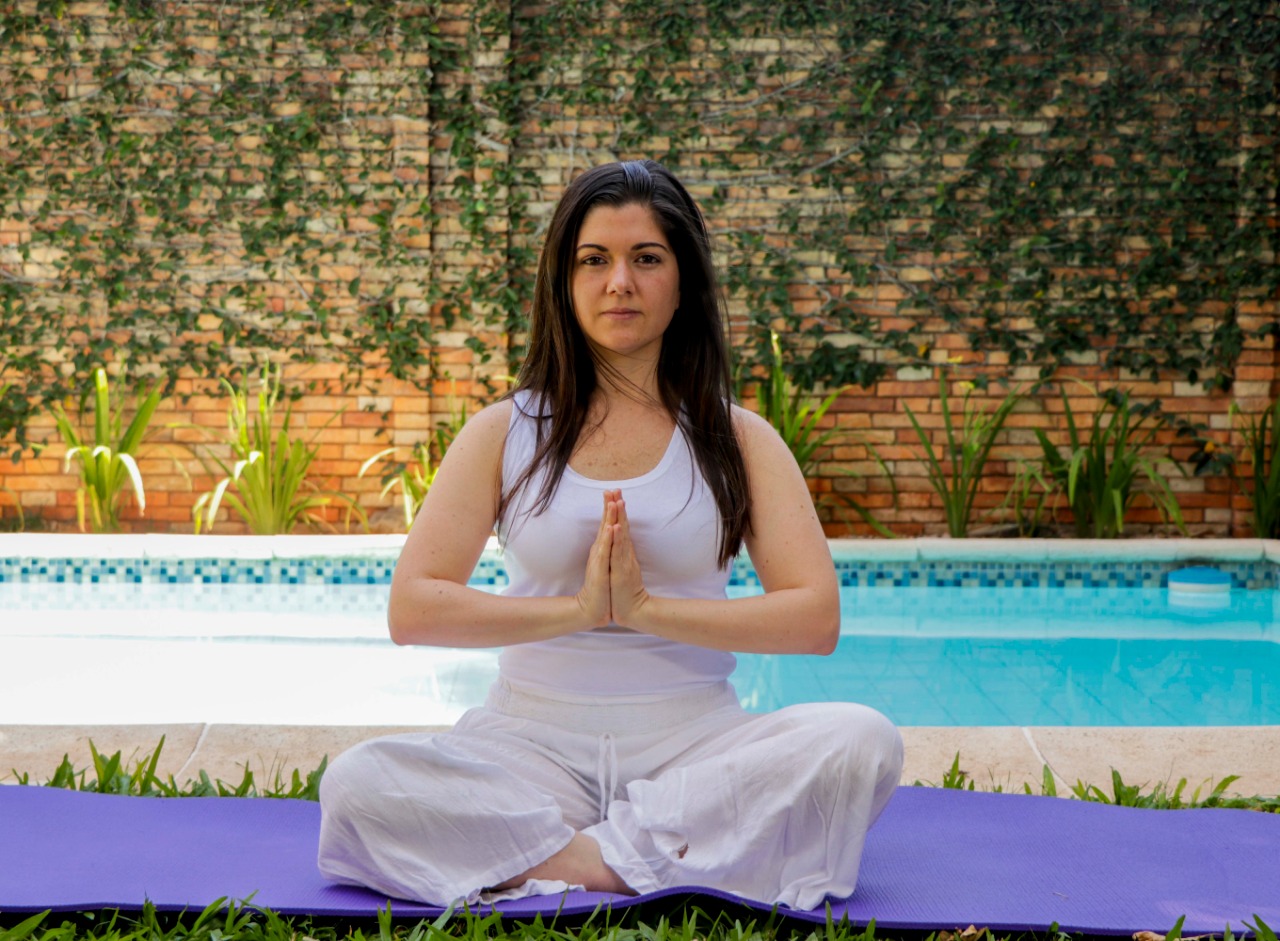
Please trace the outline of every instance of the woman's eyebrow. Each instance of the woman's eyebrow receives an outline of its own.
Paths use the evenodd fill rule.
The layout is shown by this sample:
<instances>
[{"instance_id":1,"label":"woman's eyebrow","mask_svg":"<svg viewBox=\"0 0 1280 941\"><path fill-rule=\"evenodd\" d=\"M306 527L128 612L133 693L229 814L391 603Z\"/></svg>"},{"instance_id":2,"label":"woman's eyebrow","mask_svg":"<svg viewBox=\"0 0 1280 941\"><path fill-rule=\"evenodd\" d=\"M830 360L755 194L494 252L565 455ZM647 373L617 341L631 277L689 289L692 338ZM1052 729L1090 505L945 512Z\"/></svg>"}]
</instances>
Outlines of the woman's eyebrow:
<instances>
[{"instance_id":1,"label":"woman's eyebrow","mask_svg":"<svg viewBox=\"0 0 1280 941\"><path fill-rule=\"evenodd\" d=\"M657 242L641 242L632 246L630 250L635 251L648 248L659 248L670 253L671 249L666 244ZM599 251L608 252L608 247L594 243L582 243L577 246L577 251L581 251L585 249L591 249Z\"/></svg>"}]
</instances>

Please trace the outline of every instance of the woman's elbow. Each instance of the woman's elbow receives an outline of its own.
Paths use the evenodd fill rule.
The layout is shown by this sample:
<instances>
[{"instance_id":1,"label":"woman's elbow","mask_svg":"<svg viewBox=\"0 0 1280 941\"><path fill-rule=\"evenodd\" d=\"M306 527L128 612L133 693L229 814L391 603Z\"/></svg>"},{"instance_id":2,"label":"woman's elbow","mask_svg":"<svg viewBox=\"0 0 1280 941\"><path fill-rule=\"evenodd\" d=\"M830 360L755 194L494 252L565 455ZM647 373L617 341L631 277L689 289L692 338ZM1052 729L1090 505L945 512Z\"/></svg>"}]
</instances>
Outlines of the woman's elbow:
<instances>
[{"instance_id":1,"label":"woman's elbow","mask_svg":"<svg viewBox=\"0 0 1280 941\"><path fill-rule=\"evenodd\" d=\"M825 629L817 633L813 639L813 647L810 653L822 656L828 656L836 650L839 638L839 627L838 622L833 629Z\"/></svg>"},{"instance_id":2,"label":"woman's elbow","mask_svg":"<svg viewBox=\"0 0 1280 941\"><path fill-rule=\"evenodd\" d=\"M392 642L400 647L412 644L406 625L405 620L399 613L394 603L388 606L387 617L387 623L389 636Z\"/></svg>"},{"instance_id":3,"label":"woman's elbow","mask_svg":"<svg viewBox=\"0 0 1280 941\"><path fill-rule=\"evenodd\" d=\"M460 644L461 635L457 625L465 611L465 596L460 601L459 586L446 579L420 579L399 585L393 581L387 611L387 623L389 636L393 643L402 646L468 646L464 639Z\"/></svg>"},{"instance_id":4,"label":"woman's elbow","mask_svg":"<svg viewBox=\"0 0 1280 941\"><path fill-rule=\"evenodd\" d=\"M431 612L423 607L422 603L413 603L412 599L398 593L393 588L387 611L387 622L389 637L393 643L400 646L419 645L430 643L430 634L429 627L432 621Z\"/></svg>"},{"instance_id":5,"label":"woman's elbow","mask_svg":"<svg viewBox=\"0 0 1280 941\"><path fill-rule=\"evenodd\" d=\"M821 609L813 620L814 628L812 637L813 645L812 653L823 656L831 655L836 649L840 636L841 616L838 591L834 599L824 599Z\"/></svg>"}]
</instances>

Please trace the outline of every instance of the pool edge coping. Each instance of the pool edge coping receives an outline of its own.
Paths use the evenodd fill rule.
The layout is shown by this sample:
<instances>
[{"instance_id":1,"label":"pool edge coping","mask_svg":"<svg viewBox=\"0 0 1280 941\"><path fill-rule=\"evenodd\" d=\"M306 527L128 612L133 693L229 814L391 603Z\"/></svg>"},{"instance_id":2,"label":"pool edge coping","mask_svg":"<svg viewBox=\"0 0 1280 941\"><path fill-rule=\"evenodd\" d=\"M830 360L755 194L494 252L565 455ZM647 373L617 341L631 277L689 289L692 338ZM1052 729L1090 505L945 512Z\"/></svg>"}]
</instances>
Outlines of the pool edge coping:
<instances>
[{"instance_id":1,"label":"pool edge coping","mask_svg":"<svg viewBox=\"0 0 1280 941\"><path fill-rule=\"evenodd\" d=\"M1280 566L1280 540L1209 538L1148 538L1117 540L917 537L891 540L838 538L827 540L835 561L901 562L1008 561L1039 563L1080 561L1101 562L1169 562L1192 561L1221 562L1269 562ZM81 559L195 559L218 558L248 559L365 558L396 559L405 541L405 534L349 535L230 536L166 534L93 535L89 534L1 533L0 558ZM497 551L497 540L491 536L485 550Z\"/></svg>"}]
</instances>

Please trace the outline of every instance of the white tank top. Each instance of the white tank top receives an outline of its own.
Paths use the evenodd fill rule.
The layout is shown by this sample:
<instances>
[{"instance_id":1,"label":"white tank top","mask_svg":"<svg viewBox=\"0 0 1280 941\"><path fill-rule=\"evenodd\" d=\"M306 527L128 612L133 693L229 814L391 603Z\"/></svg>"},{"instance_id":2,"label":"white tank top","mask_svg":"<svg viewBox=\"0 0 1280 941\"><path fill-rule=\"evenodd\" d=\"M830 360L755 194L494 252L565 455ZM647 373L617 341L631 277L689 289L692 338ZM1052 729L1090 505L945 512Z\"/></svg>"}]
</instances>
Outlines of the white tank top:
<instances>
[{"instance_id":1,"label":"white tank top","mask_svg":"<svg viewBox=\"0 0 1280 941\"><path fill-rule=\"evenodd\" d=\"M730 571L718 567L718 511L679 426L656 467L641 476L624 480L587 479L567 466L548 509L536 515L528 515L541 490L543 474L533 477L499 522L498 533L510 582L503 594L522 597L575 595L582 587L588 554L600 523L605 489L620 489L626 502L633 543L649 594L661 597L723 599ZM650 701L723 682L737 664L734 655L611 626L505 648L499 658L500 676L512 684L550 698L578 701L608 697L623 701ZM503 488L507 494L532 459L537 446L537 423L530 413L537 400L526 390L515 395L503 460Z\"/></svg>"}]
</instances>

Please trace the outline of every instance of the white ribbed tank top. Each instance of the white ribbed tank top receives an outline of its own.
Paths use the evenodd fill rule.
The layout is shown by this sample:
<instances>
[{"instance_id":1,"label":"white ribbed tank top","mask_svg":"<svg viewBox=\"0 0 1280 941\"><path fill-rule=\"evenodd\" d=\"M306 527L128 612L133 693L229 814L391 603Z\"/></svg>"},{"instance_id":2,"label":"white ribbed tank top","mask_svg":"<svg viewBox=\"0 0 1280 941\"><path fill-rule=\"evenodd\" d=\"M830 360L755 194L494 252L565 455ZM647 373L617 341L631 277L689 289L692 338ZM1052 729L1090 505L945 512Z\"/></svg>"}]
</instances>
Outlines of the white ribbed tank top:
<instances>
[{"instance_id":1,"label":"white ribbed tank top","mask_svg":"<svg viewBox=\"0 0 1280 941\"><path fill-rule=\"evenodd\" d=\"M535 476L499 522L498 533L510 582L503 594L522 597L575 595L582 587L588 554L600 523L604 490L620 489L626 502L632 538L648 592L658 597L724 599L730 570L718 568L718 510L678 426L660 462L646 474L626 480L592 480L567 467L548 509L534 516L528 513L541 489L543 476ZM606 697L624 701L650 701L720 683L732 672L737 661L731 653L693 646L612 626L504 648L499 658L500 676L511 684L550 698L577 701ZM537 401L528 391L516 393L503 459L503 488L507 493L533 458L537 443L537 423L530 411Z\"/></svg>"}]
</instances>

